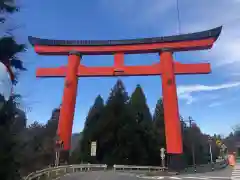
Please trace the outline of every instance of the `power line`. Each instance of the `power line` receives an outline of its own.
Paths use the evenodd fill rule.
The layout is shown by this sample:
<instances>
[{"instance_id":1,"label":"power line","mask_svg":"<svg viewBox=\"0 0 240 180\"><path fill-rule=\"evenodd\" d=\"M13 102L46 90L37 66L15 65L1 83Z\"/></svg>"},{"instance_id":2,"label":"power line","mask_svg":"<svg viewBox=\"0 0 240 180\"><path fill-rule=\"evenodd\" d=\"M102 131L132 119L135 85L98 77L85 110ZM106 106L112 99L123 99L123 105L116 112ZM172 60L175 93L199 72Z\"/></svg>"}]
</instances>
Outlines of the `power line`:
<instances>
[{"instance_id":1,"label":"power line","mask_svg":"<svg viewBox=\"0 0 240 180\"><path fill-rule=\"evenodd\" d=\"M176 0L177 12L178 28L178 34L182 33L181 32L181 26L180 13L179 6L179 2L180 1Z\"/></svg>"},{"instance_id":2,"label":"power line","mask_svg":"<svg viewBox=\"0 0 240 180\"><path fill-rule=\"evenodd\" d=\"M181 26L180 15L179 4L178 0L176 0L177 16L178 26L178 34L182 33L181 32ZM177 56L176 53L173 54L176 60Z\"/></svg>"}]
</instances>

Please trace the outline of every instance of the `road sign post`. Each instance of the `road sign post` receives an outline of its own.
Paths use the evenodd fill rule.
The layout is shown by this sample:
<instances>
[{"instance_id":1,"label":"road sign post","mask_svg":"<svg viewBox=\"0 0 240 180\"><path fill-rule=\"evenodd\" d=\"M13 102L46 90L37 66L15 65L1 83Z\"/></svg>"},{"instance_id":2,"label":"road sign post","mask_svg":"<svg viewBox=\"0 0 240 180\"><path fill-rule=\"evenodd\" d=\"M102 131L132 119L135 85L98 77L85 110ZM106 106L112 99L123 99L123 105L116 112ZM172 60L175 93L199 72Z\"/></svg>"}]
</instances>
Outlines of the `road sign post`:
<instances>
[{"instance_id":1,"label":"road sign post","mask_svg":"<svg viewBox=\"0 0 240 180\"><path fill-rule=\"evenodd\" d=\"M55 165L56 167L59 166L60 162L60 153L63 148L63 141L59 140L59 139L58 135L56 138L55 145Z\"/></svg>"},{"instance_id":2,"label":"road sign post","mask_svg":"<svg viewBox=\"0 0 240 180\"><path fill-rule=\"evenodd\" d=\"M227 147L222 141L218 139L217 141L216 139L216 144L220 149L220 154L221 158L225 159L226 154L225 153L227 149Z\"/></svg>"},{"instance_id":3,"label":"road sign post","mask_svg":"<svg viewBox=\"0 0 240 180\"><path fill-rule=\"evenodd\" d=\"M161 159L162 167L165 167L165 148L161 148L160 151L160 155Z\"/></svg>"},{"instance_id":4,"label":"road sign post","mask_svg":"<svg viewBox=\"0 0 240 180\"><path fill-rule=\"evenodd\" d=\"M212 151L212 147L211 142L212 144L212 138L210 136L208 137L209 147L210 159L212 167L212 170L214 170L213 162Z\"/></svg>"}]
</instances>

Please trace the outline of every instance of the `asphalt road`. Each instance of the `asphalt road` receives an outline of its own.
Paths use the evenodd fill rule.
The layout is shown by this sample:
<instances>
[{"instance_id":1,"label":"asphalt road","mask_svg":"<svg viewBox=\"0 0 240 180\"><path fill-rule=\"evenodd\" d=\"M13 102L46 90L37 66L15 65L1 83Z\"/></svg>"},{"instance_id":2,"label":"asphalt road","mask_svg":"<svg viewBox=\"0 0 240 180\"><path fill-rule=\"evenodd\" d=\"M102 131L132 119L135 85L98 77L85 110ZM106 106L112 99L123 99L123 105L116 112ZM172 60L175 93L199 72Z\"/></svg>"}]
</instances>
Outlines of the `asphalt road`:
<instances>
[{"instance_id":1,"label":"asphalt road","mask_svg":"<svg viewBox=\"0 0 240 180\"><path fill-rule=\"evenodd\" d=\"M110 171L106 171L82 172L72 174L68 174L61 178L59 179L62 180L149 180L159 179L168 180L230 180L231 178L232 173L232 169L230 168L225 168L225 169L217 171L205 173L200 173L185 175L163 176L148 176L141 174L137 173L119 172Z\"/></svg>"}]
</instances>

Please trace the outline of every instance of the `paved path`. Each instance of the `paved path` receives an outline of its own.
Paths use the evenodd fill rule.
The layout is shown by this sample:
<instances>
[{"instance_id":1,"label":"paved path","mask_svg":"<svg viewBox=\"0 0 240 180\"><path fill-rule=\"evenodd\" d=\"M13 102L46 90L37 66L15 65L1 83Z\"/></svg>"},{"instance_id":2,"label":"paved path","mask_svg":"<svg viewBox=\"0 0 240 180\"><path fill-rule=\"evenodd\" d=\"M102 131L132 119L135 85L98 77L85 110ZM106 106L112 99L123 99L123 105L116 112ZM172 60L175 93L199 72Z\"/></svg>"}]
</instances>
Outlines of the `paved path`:
<instances>
[{"instance_id":1,"label":"paved path","mask_svg":"<svg viewBox=\"0 0 240 180\"><path fill-rule=\"evenodd\" d=\"M199 174L198 173L189 175L168 176L148 176L134 173L122 172L106 171L82 172L67 175L61 178L60 180L153 180L157 179L170 180L230 180L231 178L232 173L232 169L230 168L226 168L226 169L219 171L217 171Z\"/></svg>"},{"instance_id":2,"label":"paved path","mask_svg":"<svg viewBox=\"0 0 240 180\"><path fill-rule=\"evenodd\" d=\"M232 175L231 179L234 180L240 180L240 163L237 163L235 167L233 168Z\"/></svg>"}]
</instances>

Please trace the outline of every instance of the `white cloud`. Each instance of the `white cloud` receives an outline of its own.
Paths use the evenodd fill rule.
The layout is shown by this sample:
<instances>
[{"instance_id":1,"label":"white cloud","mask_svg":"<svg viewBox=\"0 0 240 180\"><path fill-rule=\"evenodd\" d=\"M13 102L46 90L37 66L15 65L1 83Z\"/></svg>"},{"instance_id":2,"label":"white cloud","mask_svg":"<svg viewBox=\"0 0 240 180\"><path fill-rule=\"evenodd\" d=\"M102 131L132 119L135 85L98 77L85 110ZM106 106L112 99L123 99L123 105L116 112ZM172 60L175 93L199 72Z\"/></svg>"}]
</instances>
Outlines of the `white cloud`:
<instances>
[{"instance_id":1,"label":"white cloud","mask_svg":"<svg viewBox=\"0 0 240 180\"><path fill-rule=\"evenodd\" d=\"M214 102L212 103L207 106L211 108L212 107L214 107L222 105L222 103L218 102Z\"/></svg>"},{"instance_id":2,"label":"white cloud","mask_svg":"<svg viewBox=\"0 0 240 180\"><path fill-rule=\"evenodd\" d=\"M188 104L188 105L193 103L196 99L197 98L193 98L193 96L189 93L182 93L184 94L180 94L177 96L181 99L186 100L186 104Z\"/></svg>"},{"instance_id":3,"label":"white cloud","mask_svg":"<svg viewBox=\"0 0 240 180\"><path fill-rule=\"evenodd\" d=\"M239 52L240 44L240 34L239 32L231 31L226 29L226 30L223 29L224 32L223 33L221 38L216 42L216 46L212 49L210 56L214 61L217 66L223 66L231 68L232 72L235 72L239 70L240 66L240 50ZM238 25L235 26L236 29L240 29L240 26Z\"/></svg>"},{"instance_id":4,"label":"white cloud","mask_svg":"<svg viewBox=\"0 0 240 180\"><path fill-rule=\"evenodd\" d=\"M192 93L196 92L213 91L224 89L226 89L236 87L240 87L240 82L233 82L231 83L223 84L210 86L202 85L199 84L195 85L186 85L178 86L177 91L179 99L182 99L188 101L185 103L189 104L193 103L192 102L197 100L197 98L193 97Z\"/></svg>"},{"instance_id":5,"label":"white cloud","mask_svg":"<svg viewBox=\"0 0 240 180\"><path fill-rule=\"evenodd\" d=\"M215 43L213 47L210 51L206 51L201 54L212 63L215 67L222 67L227 70L231 72L238 72L240 68L240 50L239 52L240 44L240 13L239 15L240 4L239 2L218 0L206 1L205 0L197 2L193 1L188 5L192 5L190 10L185 11L187 12L182 12L182 25L183 33L190 32L195 32L210 29L218 26L223 25L223 29L218 40ZM186 18L189 16L191 18Z\"/></svg>"},{"instance_id":6,"label":"white cloud","mask_svg":"<svg viewBox=\"0 0 240 180\"><path fill-rule=\"evenodd\" d=\"M232 72L238 72L240 68L240 15L239 11L240 7L240 0L203 0L199 1L187 0L181 1L179 0L179 7L181 27L181 33L190 33L210 29L218 26L223 25L223 30L213 48L209 51L202 52L201 55L212 63L216 67L224 67L225 70ZM119 14L124 21L128 23L131 28L147 28L152 31L159 32L158 35L169 35L178 33L177 8L176 0L151 0L151 2L143 0L126 0L122 1L114 0L104 0L103 6L104 6L106 10L110 11L115 14Z\"/></svg>"},{"instance_id":7,"label":"white cloud","mask_svg":"<svg viewBox=\"0 0 240 180\"><path fill-rule=\"evenodd\" d=\"M178 87L178 93L181 94L194 92L203 91L210 91L224 89L234 87L240 86L240 82L232 82L234 83L223 84L210 86L202 85L185 85L185 86L183 85Z\"/></svg>"}]
</instances>

